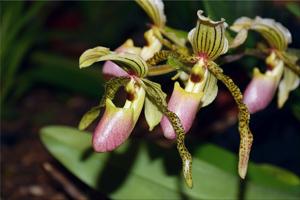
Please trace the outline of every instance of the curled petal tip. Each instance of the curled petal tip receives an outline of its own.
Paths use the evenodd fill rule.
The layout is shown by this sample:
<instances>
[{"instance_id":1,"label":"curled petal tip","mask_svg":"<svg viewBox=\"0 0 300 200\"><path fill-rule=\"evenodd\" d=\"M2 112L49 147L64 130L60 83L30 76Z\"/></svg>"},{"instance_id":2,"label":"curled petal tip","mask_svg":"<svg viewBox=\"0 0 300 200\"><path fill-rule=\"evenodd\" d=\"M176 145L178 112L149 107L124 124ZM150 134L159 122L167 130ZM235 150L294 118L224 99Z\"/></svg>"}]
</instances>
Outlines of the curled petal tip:
<instances>
[{"instance_id":1,"label":"curled petal tip","mask_svg":"<svg viewBox=\"0 0 300 200\"><path fill-rule=\"evenodd\" d=\"M245 178L247 171L247 167L246 167L239 169L239 173L238 171L240 177L243 179L245 179Z\"/></svg>"},{"instance_id":2,"label":"curled petal tip","mask_svg":"<svg viewBox=\"0 0 300 200\"><path fill-rule=\"evenodd\" d=\"M247 171L249 158L252 145L253 141L253 136L251 132L248 132L248 135L244 137L242 137L240 142L239 157L239 161L238 170L239 176L243 179L245 178Z\"/></svg>"},{"instance_id":3,"label":"curled petal tip","mask_svg":"<svg viewBox=\"0 0 300 200\"><path fill-rule=\"evenodd\" d=\"M179 117L184 128L185 132L188 132L191 127L199 107L200 101L202 96L203 96L201 92L198 93L188 92L181 88L178 82L176 82L174 88L174 90L168 104L168 109L173 112ZM174 130L171 124L168 119L164 116L161 122L161 126L163 130L164 134L165 137L169 139L175 139L176 135Z\"/></svg>"}]
</instances>

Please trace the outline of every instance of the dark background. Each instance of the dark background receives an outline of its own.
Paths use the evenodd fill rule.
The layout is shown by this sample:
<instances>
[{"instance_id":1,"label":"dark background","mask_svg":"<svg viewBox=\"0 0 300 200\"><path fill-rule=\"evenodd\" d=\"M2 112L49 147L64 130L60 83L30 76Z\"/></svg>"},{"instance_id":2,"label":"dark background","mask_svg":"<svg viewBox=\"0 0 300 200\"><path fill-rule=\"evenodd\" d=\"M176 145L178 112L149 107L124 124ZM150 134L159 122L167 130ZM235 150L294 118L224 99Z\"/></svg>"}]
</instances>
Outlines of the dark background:
<instances>
[{"instance_id":1,"label":"dark background","mask_svg":"<svg viewBox=\"0 0 300 200\"><path fill-rule=\"evenodd\" d=\"M101 74L101 64L83 71L78 69L78 58L84 50L100 45L115 49L128 38L133 38L137 45L144 45L143 34L147 27L148 18L135 2L125 1L61 2L36 2L32 1L16 2L1 2L1 160L1 198L6 199L71 199L70 195L43 168L43 163L52 163L57 169L64 176L82 192L92 196L96 195L100 198L106 198L102 194L90 189L75 178L57 162L52 158L40 142L38 133L41 127L51 124L57 124L68 125L76 127L83 113L96 104L100 98L103 91L103 78ZM280 110L276 108L276 99L263 111L251 116L251 127L254 134L254 142L250 160L260 163L268 163L288 169L300 176L300 93L299 88L292 92L285 106ZM300 20L289 2L269 1L225 2L173 2L169 1L164 3L169 26L188 31L194 27L196 22L196 11L201 8L210 13L213 19L225 18L229 25L238 17L245 15L251 17L260 16L273 18L282 23L292 32L293 42L289 47L294 48L299 48L300 40ZM217 99L209 106L200 111L189 136L190 140L199 141L199 145L203 142L211 142L237 153L239 142L239 137L236 124L236 108L230 94L220 83ZM262 61L247 57L241 61L222 66L243 91L250 80L252 68L257 65L263 65ZM144 136L142 132L147 132L147 127L142 116L139 124L135 129L134 137ZM172 81L158 77L153 79L163 84L163 88L169 95L172 90ZM259 36L252 33L247 45L254 46ZM156 127L155 132L159 133L160 129Z\"/></svg>"}]
</instances>

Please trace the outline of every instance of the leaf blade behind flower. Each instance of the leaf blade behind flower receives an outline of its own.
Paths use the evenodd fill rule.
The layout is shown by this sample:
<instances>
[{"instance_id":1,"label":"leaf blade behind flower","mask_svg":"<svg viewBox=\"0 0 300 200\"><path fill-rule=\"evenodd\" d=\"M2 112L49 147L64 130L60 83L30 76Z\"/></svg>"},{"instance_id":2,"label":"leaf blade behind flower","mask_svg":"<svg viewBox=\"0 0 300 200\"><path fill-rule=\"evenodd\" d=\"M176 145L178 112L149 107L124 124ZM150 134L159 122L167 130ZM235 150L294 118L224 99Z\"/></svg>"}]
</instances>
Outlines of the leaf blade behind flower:
<instances>
[{"instance_id":1,"label":"leaf blade behind flower","mask_svg":"<svg viewBox=\"0 0 300 200\"><path fill-rule=\"evenodd\" d=\"M170 168L166 168L167 165L174 166L178 161L174 148L166 150L158 147L158 146L140 141L127 142L115 151L110 153L97 153L90 151L91 147L91 135L86 132L82 132L70 127L56 126L49 126L41 129L41 137L42 141L51 154L55 157L69 170L82 181L91 187L99 190L114 199L125 198L130 199L134 198L143 199L162 199L166 198L170 199L236 199L239 192L239 179L232 169L232 173L221 168L219 164L209 162L195 158L194 161L194 174L195 184L192 190L186 188L181 183L177 172L170 172ZM257 179L252 180L251 175L245 189L245 199L297 199L299 192L299 185L296 193L288 189L292 185L288 185L287 190L283 191L271 185L263 185L259 184ZM211 160L231 156L233 159L235 156L219 148L216 150L212 151L212 147L206 149L207 145L202 145L204 155L209 155ZM254 163L250 175L256 171L256 166ZM226 158L222 162L228 162ZM262 170L260 174L266 174ZM156 154L156 158L152 157Z\"/></svg>"}]
</instances>

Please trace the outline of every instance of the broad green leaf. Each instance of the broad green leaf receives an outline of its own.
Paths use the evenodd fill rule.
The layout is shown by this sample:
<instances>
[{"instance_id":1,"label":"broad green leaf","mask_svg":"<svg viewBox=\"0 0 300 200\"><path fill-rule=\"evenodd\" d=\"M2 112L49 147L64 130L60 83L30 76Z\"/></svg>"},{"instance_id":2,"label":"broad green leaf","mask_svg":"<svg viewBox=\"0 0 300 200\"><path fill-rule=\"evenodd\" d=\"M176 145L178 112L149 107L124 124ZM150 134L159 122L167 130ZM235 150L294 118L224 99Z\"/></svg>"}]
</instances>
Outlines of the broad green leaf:
<instances>
[{"instance_id":1,"label":"broad green leaf","mask_svg":"<svg viewBox=\"0 0 300 200\"><path fill-rule=\"evenodd\" d=\"M60 89L66 89L73 92L79 93L93 97L99 97L103 92L103 86L102 86L104 82L101 73L95 69L90 69L82 71L77 66L77 61L72 59L45 52L36 52L32 54L31 59L32 63L37 67L23 74L24 78L28 78L29 79L36 84L41 83L45 83L56 87Z\"/></svg>"},{"instance_id":2,"label":"broad green leaf","mask_svg":"<svg viewBox=\"0 0 300 200\"><path fill-rule=\"evenodd\" d=\"M178 168L179 162L174 148L170 149L163 149L153 144L142 141L129 141L113 152L109 153L96 153L91 150L91 135L86 132L81 132L73 128L60 126L50 126L41 129L41 138L44 144L51 154L76 176L86 184L106 194L113 199L185 199L236 199L240 198L247 199L298 199L299 195L299 187L294 191L288 187L284 191L280 188L265 184L261 184L256 180L251 180L251 176L249 173L249 180L244 186L243 192L240 192L239 179L236 173L231 173L227 170L223 170L221 166L228 156L234 159L233 155L219 148L204 146L204 154L212 160L220 158L223 161L218 161L219 165L194 158L193 163L193 176L195 183L193 189L187 189L182 183L178 176L180 169ZM282 185L289 186L295 189L295 185L285 185L287 182L281 182ZM254 171L258 168L253 164ZM264 176L268 179L273 176ZM263 170L261 176L266 174ZM244 197L239 196L243 193Z\"/></svg>"},{"instance_id":3,"label":"broad green leaf","mask_svg":"<svg viewBox=\"0 0 300 200\"><path fill-rule=\"evenodd\" d=\"M154 104L147 98L145 100L145 104L144 113L146 121L149 127L149 131L152 131L155 127L157 125L160 123L162 116L162 114Z\"/></svg>"},{"instance_id":4,"label":"broad green leaf","mask_svg":"<svg viewBox=\"0 0 300 200\"><path fill-rule=\"evenodd\" d=\"M292 192L296 194L300 195L300 183L299 177L292 173L286 170L267 164L255 164L250 162L248 170L248 176L247 174L248 179L260 185L267 186L271 186L275 188ZM196 158L200 159L210 163L227 172L232 174L236 173L236 168L237 158L234 154L230 153L219 147L209 144L204 145L196 151Z\"/></svg>"}]
</instances>

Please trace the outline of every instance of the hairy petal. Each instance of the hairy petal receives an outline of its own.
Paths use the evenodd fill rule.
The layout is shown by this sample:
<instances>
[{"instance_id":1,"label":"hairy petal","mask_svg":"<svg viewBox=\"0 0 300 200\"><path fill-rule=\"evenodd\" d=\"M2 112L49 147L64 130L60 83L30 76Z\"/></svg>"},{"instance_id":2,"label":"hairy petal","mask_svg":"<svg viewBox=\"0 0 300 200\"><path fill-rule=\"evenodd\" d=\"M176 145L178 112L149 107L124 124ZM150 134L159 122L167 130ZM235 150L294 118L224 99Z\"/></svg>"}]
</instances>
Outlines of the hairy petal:
<instances>
[{"instance_id":1,"label":"hairy petal","mask_svg":"<svg viewBox=\"0 0 300 200\"><path fill-rule=\"evenodd\" d=\"M218 80L222 81L229 90L231 93L238 107L239 111L238 117L239 121L240 142L239 155L239 162L238 169L240 177L244 179L246 175L247 171L249 157L253 140L253 136L251 132L249 127L250 115L248 111L247 106L242 102L243 96L239 89L232 80L231 78L223 74L223 70L216 64L212 62L210 62L208 66L209 70L215 75Z\"/></svg>"},{"instance_id":2,"label":"hairy petal","mask_svg":"<svg viewBox=\"0 0 300 200\"><path fill-rule=\"evenodd\" d=\"M173 127L175 131L177 138L176 136L177 144L177 149L179 153L182 160L183 169L183 173L185 180L186 183L189 188L192 188L193 184L192 177L192 157L185 145L184 142L185 134L184 129L178 116L174 113L168 110L166 101L165 100L166 95L165 94L161 89L160 85L156 83L150 81L146 79L143 79L143 86L146 92L147 97L152 101L165 116L167 116Z\"/></svg>"}]
</instances>

